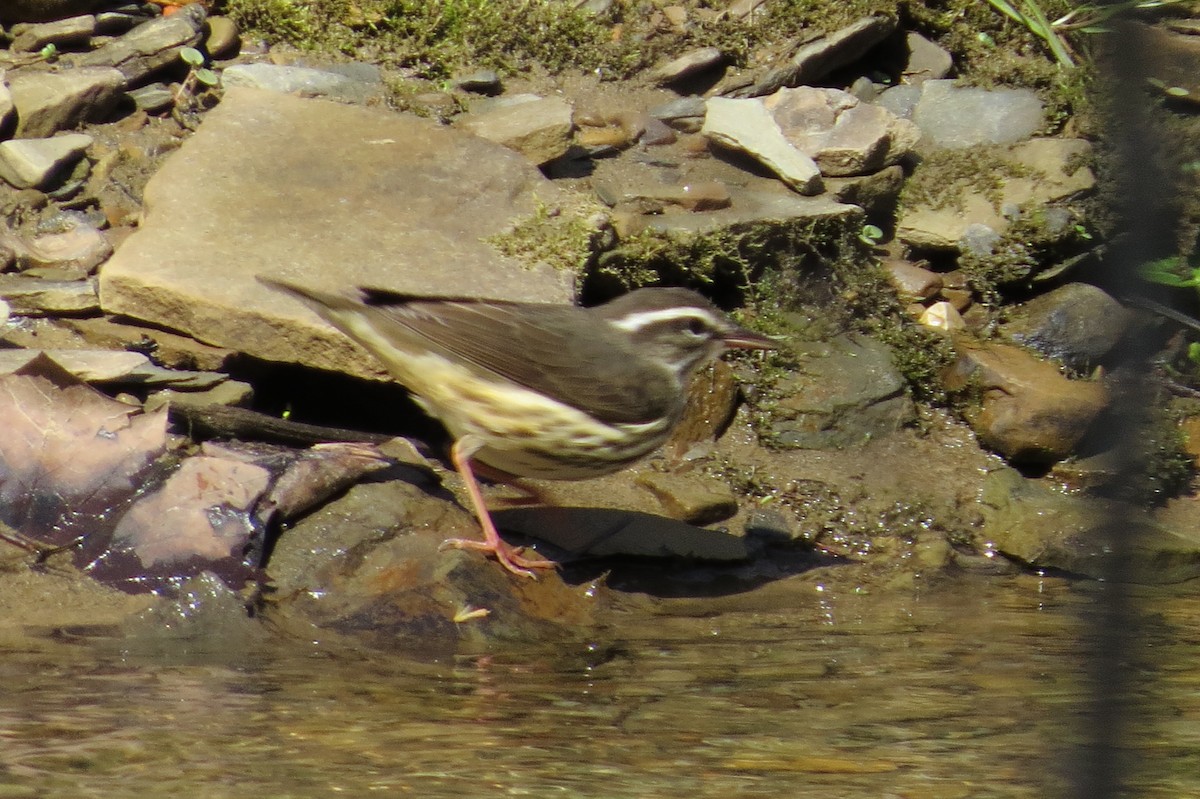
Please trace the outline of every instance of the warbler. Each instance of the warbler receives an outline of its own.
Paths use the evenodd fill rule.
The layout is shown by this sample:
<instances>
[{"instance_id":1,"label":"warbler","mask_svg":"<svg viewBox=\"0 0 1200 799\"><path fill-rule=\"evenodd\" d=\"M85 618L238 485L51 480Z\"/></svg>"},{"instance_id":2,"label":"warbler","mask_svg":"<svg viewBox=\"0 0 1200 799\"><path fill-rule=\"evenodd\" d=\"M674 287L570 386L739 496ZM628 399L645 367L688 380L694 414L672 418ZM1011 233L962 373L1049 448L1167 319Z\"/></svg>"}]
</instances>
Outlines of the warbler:
<instances>
[{"instance_id":1,"label":"warbler","mask_svg":"<svg viewBox=\"0 0 1200 799\"><path fill-rule=\"evenodd\" d=\"M358 288L356 296L321 291L274 278L259 277L264 284L291 294L374 355L428 413L442 422L452 437L451 461L462 478L485 540L449 539L446 545L489 552L510 572L533 577L532 569L554 567L553 561L527 557L501 539L488 512L475 472L503 481L525 478L561 480L590 478L612 473L646 456L665 442L684 411L689 377L699 367L729 348L772 349L771 339L737 325L697 292L680 288L642 288L595 307L503 301L410 296L374 289Z\"/></svg>"}]
</instances>

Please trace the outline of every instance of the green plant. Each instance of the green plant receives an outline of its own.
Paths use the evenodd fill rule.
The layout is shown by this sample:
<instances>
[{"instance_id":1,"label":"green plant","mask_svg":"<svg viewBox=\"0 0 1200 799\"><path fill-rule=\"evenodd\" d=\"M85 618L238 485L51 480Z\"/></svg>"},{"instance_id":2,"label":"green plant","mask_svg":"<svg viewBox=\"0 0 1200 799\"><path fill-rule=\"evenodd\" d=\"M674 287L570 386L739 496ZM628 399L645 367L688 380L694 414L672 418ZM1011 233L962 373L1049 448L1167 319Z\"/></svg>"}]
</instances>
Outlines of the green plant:
<instances>
[{"instance_id":1,"label":"green plant","mask_svg":"<svg viewBox=\"0 0 1200 799\"><path fill-rule=\"evenodd\" d=\"M219 77L216 72L205 67L206 58L198 49L186 47L180 50L180 58L189 68L188 73L176 92L174 100L176 105L180 105L185 97L192 97L196 94L198 86L203 85L206 89L216 87L219 83Z\"/></svg>"},{"instance_id":2,"label":"green plant","mask_svg":"<svg viewBox=\"0 0 1200 799\"><path fill-rule=\"evenodd\" d=\"M872 224L864 224L859 233L858 237L861 242L869 247L877 246L884 236L883 230L877 226Z\"/></svg>"}]
</instances>

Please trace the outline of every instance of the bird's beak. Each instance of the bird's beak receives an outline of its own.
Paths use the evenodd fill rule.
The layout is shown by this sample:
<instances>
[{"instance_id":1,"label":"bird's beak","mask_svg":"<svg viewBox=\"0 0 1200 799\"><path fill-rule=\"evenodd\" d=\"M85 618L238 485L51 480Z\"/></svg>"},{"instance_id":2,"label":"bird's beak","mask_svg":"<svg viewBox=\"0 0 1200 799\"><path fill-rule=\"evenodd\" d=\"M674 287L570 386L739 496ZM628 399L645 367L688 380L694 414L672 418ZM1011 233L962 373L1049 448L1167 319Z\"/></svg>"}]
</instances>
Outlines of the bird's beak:
<instances>
[{"instance_id":1,"label":"bird's beak","mask_svg":"<svg viewBox=\"0 0 1200 799\"><path fill-rule=\"evenodd\" d=\"M726 346L732 349L756 349L761 350L774 349L778 346L774 340L764 335L741 327L737 327L730 330L723 335L722 340Z\"/></svg>"}]
</instances>

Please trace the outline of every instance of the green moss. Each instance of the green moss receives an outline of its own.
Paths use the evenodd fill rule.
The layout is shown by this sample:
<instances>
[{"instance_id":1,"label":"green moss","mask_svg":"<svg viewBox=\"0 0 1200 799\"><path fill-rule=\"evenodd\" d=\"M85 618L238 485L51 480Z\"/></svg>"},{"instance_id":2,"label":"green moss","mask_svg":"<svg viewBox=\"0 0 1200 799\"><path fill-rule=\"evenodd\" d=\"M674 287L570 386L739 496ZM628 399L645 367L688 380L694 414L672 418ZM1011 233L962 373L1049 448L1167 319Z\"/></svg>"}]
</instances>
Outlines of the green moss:
<instances>
[{"instance_id":1,"label":"green moss","mask_svg":"<svg viewBox=\"0 0 1200 799\"><path fill-rule=\"evenodd\" d=\"M557 269L582 275L591 261L597 248L597 238L603 235L603 231L594 220L602 207L597 203L578 198L566 207L539 206L535 213L519 222L509 230L485 240L501 253L527 264L546 263Z\"/></svg>"},{"instance_id":2,"label":"green moss","mask_svg":"<svg viewBox=\"0 0 1200 799\"><path fill-rule=\"evenodd\" d=\"M1033 170L1015 163L1007 155L1010 149L1002 145L994 145L952 150L939 150L925 158L905 183L898 203L901 209L920 206L935 209L950 207L961 207L962 198L970 194L985 197L999 211L1003 188L1008 179L1032 176Z\"/></svg>"},{"instance_id":3,"label":"green moss","mask_svg":"<svg viewBox=\"0 0 1200 799\"><path fill-rule=\"evenodd\" d=\"M959 266L967 275L969 284L986 305L998 305L1007 289L1025 290L1041 269L1072 256L1089 246L1088 233L1077 224L1063 226L1058 222L1050 223L1046 208L1038 207L1031 210L1023 208L987 256L965 251L959 258Z\"/></svg>"}]
</instances>

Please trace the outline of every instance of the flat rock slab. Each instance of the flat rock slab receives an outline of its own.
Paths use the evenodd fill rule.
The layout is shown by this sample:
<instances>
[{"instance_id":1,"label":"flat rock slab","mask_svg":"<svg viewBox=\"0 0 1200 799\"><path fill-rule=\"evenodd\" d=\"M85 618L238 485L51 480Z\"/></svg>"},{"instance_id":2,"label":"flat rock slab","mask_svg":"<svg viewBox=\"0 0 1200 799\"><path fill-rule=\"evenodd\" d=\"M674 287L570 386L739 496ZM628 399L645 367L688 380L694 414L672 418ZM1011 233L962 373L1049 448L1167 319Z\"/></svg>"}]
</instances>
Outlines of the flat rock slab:
<instances>
[{"instance_id":1,"label":"flat rock slab","mask_svg":"<svg viewBox=\"0 0 1200 799\"><path fill-rule=\"evenodd\" d=\"M367 377L383 374L372 358L296 302L257 283L256 274L269 274L336 291L360 284L410 293L569 302L572 275L503 257L484 240L555 200L554 188L523 157L499 145L414 117L234 86L193 137L171 156L145 188L145 221L100 271L103 310L184 332L204 342L272 360L292 361Z\"/></svg>"}]
</instances>

